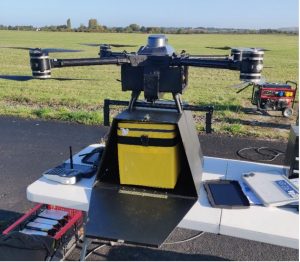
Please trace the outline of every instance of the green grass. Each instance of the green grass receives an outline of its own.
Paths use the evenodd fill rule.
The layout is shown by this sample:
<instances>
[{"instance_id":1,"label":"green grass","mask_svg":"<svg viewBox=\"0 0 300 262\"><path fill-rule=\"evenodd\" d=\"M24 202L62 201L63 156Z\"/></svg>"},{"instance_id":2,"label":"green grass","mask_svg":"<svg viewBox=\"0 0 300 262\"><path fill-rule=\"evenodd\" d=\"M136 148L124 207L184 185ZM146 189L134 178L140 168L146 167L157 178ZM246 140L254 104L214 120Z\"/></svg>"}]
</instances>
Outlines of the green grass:
<instances>
[{"instance_id":1,"label":"green grass","mask_svg":"<svg viewBox=\"0 0 300 262\"><path fill-rule=\"evenodd\" d=\"M115 80L120 78L120 67L115 66L65 68L52 70L52 77L66 77L92 79L88 80L64 81L50 80L44 81L34 80L19 82L0 79L0 114L27 117L65 120L88 124L101 124L103 120L102 115L103 98L128 100L131 94L122 92L120 82ZM198 68L190 68L189 87L183 96L184 100L192 104L203 105L211 104L215 106L214 121L213 126L215 131L237 135L257 136L267 138L286 138L289 131L275 128L262 127L258 125L247 125L244 120L275 123L294 123L295 117L289 120L279 117L280 113L270 117L245 114L243 108L254 108L249 101L251 93L250 88L244 92L237 95L236 89L227 87L239 81L239 73L235 71ZM169 43L179 52L183 49L192 54L225 54L222 50L207 49L206 46L239 46L262 47L272 50L265 53L264 66L272 68L264 68L263 75L272 82L283 82L287 80L298 80L298 36L276 35L204 35L168 35ZM51 57L63 58L82 57L97 57L99 48L79 45L79 43L120 43L144 45L147 39L147 35L141 34L83 33L33 32L0 31L1 46L55 47L81 49L85 51L80 53L67 53L51 54ZM0 49L0 75L31 75L28 52L23 50ZM203 117L199 117L198 129L203 131ZM127 51L135 51L137 48L128 48Z\"/></svg>"}]
</instances>

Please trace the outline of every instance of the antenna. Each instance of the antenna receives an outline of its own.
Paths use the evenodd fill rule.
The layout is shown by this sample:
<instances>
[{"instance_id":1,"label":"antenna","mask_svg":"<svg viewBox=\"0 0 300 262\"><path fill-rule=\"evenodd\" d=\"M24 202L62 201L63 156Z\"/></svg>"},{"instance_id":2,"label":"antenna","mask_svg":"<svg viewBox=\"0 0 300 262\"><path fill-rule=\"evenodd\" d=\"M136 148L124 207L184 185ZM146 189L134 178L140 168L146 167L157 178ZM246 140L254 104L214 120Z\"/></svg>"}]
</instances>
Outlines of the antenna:
<instances>
[{"instance_id":1,"label":"antenna","mask_svg":"<svg viewBox=\"0 0 300 262\"><path fill-rule=\"evenodd\" d=\"M70 153L70 168L73 169L73 157L72 150L72 146L69 147Z\"/></svg>"}]
</instances>

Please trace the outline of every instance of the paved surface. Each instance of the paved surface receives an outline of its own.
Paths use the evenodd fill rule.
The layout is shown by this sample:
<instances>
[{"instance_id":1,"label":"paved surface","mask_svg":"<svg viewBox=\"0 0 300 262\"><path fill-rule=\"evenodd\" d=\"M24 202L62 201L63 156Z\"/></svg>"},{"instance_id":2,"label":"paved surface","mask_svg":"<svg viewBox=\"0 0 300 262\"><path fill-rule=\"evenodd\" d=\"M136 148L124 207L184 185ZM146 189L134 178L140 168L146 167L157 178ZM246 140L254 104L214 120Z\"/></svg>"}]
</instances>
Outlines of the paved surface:
<instances>
[{"instance_id":1,"label":"paved surface","mask_svg":"<svg viewBox=\"0 0 300 262\"><path fill-rule=\"evenodd\" d=\"M68 146L72 145L74 152L78 151L90 144L99 142L100 138L107 133L108 128L96 126L88 126L50 121L28 120L6 117L0 117L0 233L9 221L13 221L34 204L26 200L26 186L39 178L42 172L68 158ZM159 249L146 248L127 245L104 246L88 258L92 260L298 260L299 256L297 250L236 238L205 233L197 239L182 244L164 245ZM270 147L285 152L286 143L278 141L268 141L212 135L199 135L204 155L239 159L235 151L247 147ZM181 240L191 236L198 232L176 228L167 242ZM79 257L79 247L68 258L76 261ZM251 150L242 152L252 159L259 159ZM285 156L281 155L270 163L281 164ZM98 246L96 244L90 248Z\"/></svg>"}]
</instances>

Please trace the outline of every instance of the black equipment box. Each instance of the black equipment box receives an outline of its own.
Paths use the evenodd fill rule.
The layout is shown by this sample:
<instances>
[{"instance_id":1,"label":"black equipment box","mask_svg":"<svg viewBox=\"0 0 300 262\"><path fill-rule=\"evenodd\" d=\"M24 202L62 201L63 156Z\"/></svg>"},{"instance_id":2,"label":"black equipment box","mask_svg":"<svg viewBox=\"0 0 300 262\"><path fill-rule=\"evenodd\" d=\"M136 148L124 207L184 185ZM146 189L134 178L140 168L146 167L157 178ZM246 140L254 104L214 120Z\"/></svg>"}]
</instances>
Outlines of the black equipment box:
<instances>
[{"instance_id":1,"label":"black equipment box","mask_svg":"<svg viewBox=\"0 0 300 262\"><path fill-rule=\"evenodd\" d=\"M193 119L190 111L184 111L179 115L176 110L172 110L140 108L131 112L127 109L114 118L105 150L102 157L97 176L97 181L92 190L88 215L89 219L86 225L86 236L89 238L96 238L159 247L168 236L183 218L198 199L202 174L203 158L197 131L193 124ZM178 142L181 170L178 176L177 182L174 188L143 187L136 185L122 185L120 179L118 155L118 125L125 122L139 122L156 124L161 125L173 125L178 132Z\"/></svg>"},{"instance_id":2,"label":"black equipment box","mask_svg":"<svg viewBox=\"0 0 300 262\"><path fill-rule=\"evenodd\" d=\"M289 178L294 178L299 177L299 126L291 126L288 143L287 148L285 155L285 159L284 164L288 169L287 170L287 174Z\"/></svg>"}]
</instances>

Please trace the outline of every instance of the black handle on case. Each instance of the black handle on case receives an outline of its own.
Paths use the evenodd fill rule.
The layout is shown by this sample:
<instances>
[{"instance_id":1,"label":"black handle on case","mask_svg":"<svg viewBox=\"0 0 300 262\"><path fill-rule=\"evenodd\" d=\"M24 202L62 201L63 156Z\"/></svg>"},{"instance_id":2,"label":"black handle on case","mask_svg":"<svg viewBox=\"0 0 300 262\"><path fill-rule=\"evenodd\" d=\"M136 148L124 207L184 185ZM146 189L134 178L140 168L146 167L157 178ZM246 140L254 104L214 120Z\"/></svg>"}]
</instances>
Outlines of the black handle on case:
<instances>
[{"instance_id":1,"label":"black handle on case","mask_svg":"<svg viewBox=\"0 0 300 262\"><path fill-rule=\"evenodd\" d=\"M149 137L146 135L142 135L141 138L141 142L143 146L149 146Z\"/></svg>"}]
</instances>

